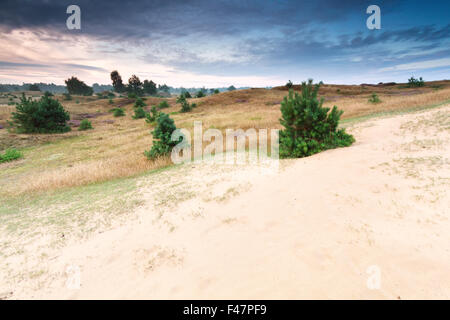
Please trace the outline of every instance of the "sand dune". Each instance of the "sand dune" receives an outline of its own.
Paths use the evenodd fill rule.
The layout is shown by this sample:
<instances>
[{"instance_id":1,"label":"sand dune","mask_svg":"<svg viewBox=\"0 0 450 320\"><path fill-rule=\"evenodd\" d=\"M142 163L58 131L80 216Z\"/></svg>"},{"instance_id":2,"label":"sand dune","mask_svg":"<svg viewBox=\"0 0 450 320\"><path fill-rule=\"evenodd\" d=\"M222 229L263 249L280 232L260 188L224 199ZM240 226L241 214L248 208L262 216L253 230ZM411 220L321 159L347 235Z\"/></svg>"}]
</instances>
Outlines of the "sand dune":
<instances>
[{"instance_id":1,"label":"sand dune","mask_svg":"<svg viewBox=\"0 0 450 320\"><path fill-rule=\"evenodd\" d=\"M40 290L22 289L16 290L13 298L80 298L211 299L339 299L379 299L450 298L450 197L449 193L450 165L450 105L438 109L367 121L352 125L348 130L356 137L356 143L348 148L332 150L304 159L282 161L279 172L264 172L255 167L235 168L214 168L200 164L181 167L171 171L172 178L183 177L186 190L197 192L196 196L161 211L150 199L133 214L137 218L121 226L94 236L84 242L72 244L61 249L58 256L48 263L50 277ZM81 288L67 288L67 266L79 267Z\"/></svg>"}]
</instances>

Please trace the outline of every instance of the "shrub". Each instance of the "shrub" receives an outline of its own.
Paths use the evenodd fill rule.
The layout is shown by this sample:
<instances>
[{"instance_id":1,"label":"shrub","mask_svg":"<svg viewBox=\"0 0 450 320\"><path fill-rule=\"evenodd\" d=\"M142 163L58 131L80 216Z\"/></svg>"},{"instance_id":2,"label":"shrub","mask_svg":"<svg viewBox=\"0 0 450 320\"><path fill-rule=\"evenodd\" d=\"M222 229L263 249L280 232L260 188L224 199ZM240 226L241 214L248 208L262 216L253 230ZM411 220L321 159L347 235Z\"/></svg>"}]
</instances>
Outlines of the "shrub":
<instances>
[{"instance_id":1,"label":"shrub","mask_svg":"<svg viewBox=\"0 0 450 320\"><path fill-rule=\"evenodd\" d=\"M131 92L127 94L128 98L132 99L136 99L137 97L136 93L132 92Z\"/></svg>"},{"instance_id":2,"label":"shrub","mask_svg":"<svg viewBox=\"0 0 450 320\"><path fill-rule=\"evenodd\" d=\"M68 93L63 93L63 96L65 101L69 101L72 100L72 96Z\"/></svg>"},{"instance_id":3,"label":"shrub","mask_svg":"<svg viewBox=\"0 0 450 320\"><path fill-rule=\"evenodd\" d=\"M198 91L196 94L196 98L201 98L206 96L205 92L202 90Z\"/></svg>"},{"instance_id":4,"label":"shrub","mask_svg":"<svg viewBox=\"0 0 450 320\"><path fill-rule=\"evenodd\" d=\"M176 127L173 120L168 115L164 113L160 113L156 120L156 126L152 133L153 135L153 143L152 147L150 151L145 151L144 154L150 159L154 159L161 156L169 155L175 145L182 141L183 137L180 137L179 141L172 141L171 138L172 133L176 130Z\"/></svg>"},{"instance_id":5,"label":"shrub","mask_svg":"<svg viewBox=\"0 0 450 320\"><path fill-rule=\"evenodd\" d=\"M214 94L219 94L220 92L220 90L219 89L215 89L213 93Z\"/></svg>"},{"instance_id":6,"label":"shrub","mask_svg":"<svg viewBox=\"0 0 450 320\"><path fill-rule=\"evenodd\" d=\"M425 83L422 77L421 77L418 79L411 77L412 78L408 79L408 87L422 87L426 84Z\"/></svg>"},{"instance_id":7,"label":"shrub","mask_svg":"<svg viewBox=\"0 0 450 320\"><path fill-rule=\"evenodd\" d=\"M87 119L83 119L80 123L79 129L77 130L83 131L93 129L91 122Z\"/></svg>"},{"instance_id":8,"label":"shrub","mask_svg":"<svg viewBox=\"0 0 450 320\"><path fill-rule=\"evenodd\" d=\"M133 119L141 119L146 117L146 113L145 110L141 107L136 107L134 111L135 113L133 117Z\"/></svg>"},{"instance_id":9,"label":"shrub","mask_svg":"<svg viewBox=\"0 0 450 320\"><path fill-rule=\"evenodd\" d=\"M318 100L317 95L320 85L313 86L311 79L307 83L303 81L301 95L290 90L288 96L284 98L281 104L282 117L279 122L286 128L280 131L280 157L284 158L295 157L295 158L308 156L320 152L324 150L338 147L349 146L354 142L354 137L346 133L344 129L337 130L339 119L343 112L338 110L335 105L330 113L330 108L322 107L323 99Z\"/></svg>"},{"instance_id":10,"label":"shrub","mask_svg":"<svg viewBox=\"0 0 450 320\"><path fill-rule=\"evenodd\" d=\"M293 86L293 84L291 80L290 80L286 83L286 87L289 89L291 89Z\"/></svg>"},{"instance_id":11,"label":"shrub","mask_svg":"<svg viewBox=\"0 0 450 320\"><path fill-rule=\"evenodd\" d=\"M56 100L46 94L37 101L34 101L30 98L27 99L23 93L20 102L16 104L16 112L12 112L12 120L11 125L16 128L19 133L57 133L70 131L70 127L66 123L70 118L69 113L65 111L62 105Z\"/></svg>"},{"instance_id":12,"label":"shrub","mask_svg":"<svg viewBox=\"0 0 450 320\"><path fill-rule=\"evenodd\" d=\"M118 117L125 116L125 113L123 109L121 108L115 108L113 111L113 113L114 117Z\"/></svg>"},{"instance_id":13,"label":"shrub","mask_svg":"<svg viewBox=\"0 0 450 320\"><path fill-rule=\"evenodd\" d=\"M138 97L135 102L134 107L135 108L143 108L145 105L146 107L146 105L143 100L142 98Z\"/></svg>"},{"instance_id":14,"label":"shrub","mask_svg":"<svg viewBox=\"0 0 450 320\"><path fill-rule=\"evenodd\" d=\"M108 102L109 104L113 104L113 100L111 97Z\"/></svg>"},{"instance_id":15,"label":"shrub","mask_svg":"<svg viewBox=\"0 0 450 320\"><path fill-rule=\"evenodd\" d=\"M9 162L18 159L23 158L23 154L19 151L17 149L11 148L9 149L7 149L4 154L0 154L0 163Z\"/></svg>"},{"instance_id":16,"label":"shrub","mask_svg":"<svg viewBox=\"0 0 450 320\"><path fill-rule=\"evenodd\" d=\"M152 106L150 111L151 112L146 114L146 121L147 123L151 123L155 122L159 114L159 113L156 106Z\"/></svg>"},{"instance_id":17,"label":"shrub","mask_svg":"<svg viewBox=\"0 0 450 320\"><path fill-rule=\"evenodd\" d=\"M367 100L371 103L380 103L381 101L376 93L373 93L371 97L372 98L370 98Z\"/></svg>"},{"instance_id":18,"label":"shrub","mask_svg":"<svg viewBox=\"0 0 450 320\"><path fill-rule=\"evenodd\" d=\"M192 94L191 96L190 92L186 91L182 93L186 99L191 98L192 98Z\"/></svg>"},{"instance_id":19,"label":"shrub","mask_svg":"<svg viewBox=\"0 0 450 320\"><path fill-rule=\"evenodd\" d=\"M157 109L161 110L162 109L169 108L169 103L165 100L163 101L162 101L158 104Z\"/></svg>"}]
</instances>

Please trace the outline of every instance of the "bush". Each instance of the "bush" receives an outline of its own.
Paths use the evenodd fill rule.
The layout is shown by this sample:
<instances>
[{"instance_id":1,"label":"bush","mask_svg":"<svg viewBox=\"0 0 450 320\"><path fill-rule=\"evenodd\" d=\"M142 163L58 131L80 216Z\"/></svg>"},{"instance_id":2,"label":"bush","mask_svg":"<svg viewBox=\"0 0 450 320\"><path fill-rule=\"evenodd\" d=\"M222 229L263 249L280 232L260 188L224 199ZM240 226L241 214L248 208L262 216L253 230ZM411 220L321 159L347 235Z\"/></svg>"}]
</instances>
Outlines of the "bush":
<instances>
[{"instance_id":1,"label":"bush","mask_svg":"<svg viewBox=\"0 0 450 320\"><path fill-rule=\"evenodd\" d=\"M93 129L91 122L87 119L83 119L80 123L79 129L77 130L82 131Z\"/></svg>"},{"instance_id":2,"label":"bush","mask_svg":"<svg viewBox=\"0 0 450 320\"><path fill-rule=\"evenodd\" d=\"M412 78L408 79L408 87L422 87L426 84L425 83L422 77L421 77L418 79L411 77Z\"/></svg>"},{"instance_id":3,"label":"bush","mask_svg":"<svg viewBox=\"0 0 450 320\"><path fill-rule=\"evenodd\" d=\"M288 96L284 98L281 104L282 117L279 122L286 128L280 131L280 157L284 158L295 157L295 158L308 156L320 152L324 150L351 145L354 141L354 137L346 133L344 129L337 130L338 124L343 111L339 111L335 105L332 110L322 107L323 99L318 100L317 95L320 85L315 85L314 88L311 80L307 83L303 81L301 95L290 90Z\"/></svg>"},{"instance_id":4,"label":"bush","mask_svg":"<svg viewBox=\"0 0 450 320\"><path fill-rule=\"evenodd\" d=\"M371 97L368 101L371 103L380 103L381 101L376 93L373 93Z\"/></svg>"},{"instance_id":5,"label":"bush","mask_svg":"<svg viewBox=\"0 0 450 320\"><path fill-rule=\"evenodd\" d=\"M70 131L70 127L66 124L70 118L69 113L65 111L62 105L56 100L45 94L39 101L34 101L30 98L27 99L23 93L20 102L16 104L16 112L12 112L12 120L11 125L16 128L19 133L58 133Z\"/></svg>"},{"instance_id":6,"label":"bush","mask_svg":"<svg viewBox=\"0 0 450 320\"><path fill-rule=\"evenodd\" d=\"M206 96L205 92L202 90L198 91L196 94L196 98L201 98Z\"/></svg>"},{"instance_id":7,"label":"bush","mask_svg":"<svg viewBox=\"0 0 450 320\"><path fill-rule=\"evenodd\" d=\"M113 111L113 113L114 117L118 117L125 116L125 113L123 109L119 108L115 108Z\"/></svg>"},{"instance_id":8,"label":"bush","mask_svg":"<svg viewBox=\"0 0 450 320\"><path fill-rule=\"evenodd\" d=\"M175 145L182 141L183 137L180 137L179 141L172 141L171 138L172 133L176 130L176 127L173 120L168 115L164 113L160 113L156 120L157 123L155 128L152 133L153 135L153 143L152 147L150 151L145 151L144 154L150 159L154 159L158 157L163 156L169 155Z\"/></svg>"},{"instance_id":9,"label":"bush","mask_svg":"<svg viewBox=\"0 0 450 320\"><path fill-rule=\"evenodd\" d=\"M111 97L108 102L109 104L113 104L113 100Z\"/></svg>"},{"instance_id":10,"label":"bush","mask_svg":"<svg viewBox=\"0 0 450 320\"><path fill-rule=\"evenodd\" d=\"M190 92L186 91L181 94L187 99L190 98L192 98L192 94L191 96Z\"/></svg>"},{"instance_id":11,"label":"bush","mask_svg":"<svg viewBox=\"0 0 450 320\"><path fill-rule=\"evenodd\" d=\"M63 96L65 101L69 101L72 100L72 96L68 93L63 93Z\"/></svg>"},{"instance_id":12,"label":"bush","mask_svg":"<svg viewBox=\"0 0 450 320\"><path fill-rule=\"evenodd\" d=\"M0 154L0 163L9 162L18 159L23 158L23 154L19 151L17 149L11 148L9 149L7 149L4 154Z\"/></svg>"},{"instance_id":13,"label":"bush","mask_svg":"<svg viewBox=\"0 0 450 320\"><path fill-rule=\"evenodd\" d=\"M137 97L136 93L132 92L128 93L128 98L132 99L136 99Z\"/></svg>"},{"instance_id":14,"label":"bush","mask_svg":"<svg viewBox=\"0 0 450 320\"><path fill-rule=\"evenodd\" d=\"M133 119L141 119L146 117L146 113L145 110L141 107L136 107L134 111L135 113L133 117Z\"/></svg>"},{"instance_id":15,"label":"bush","mask_svg":"<svg viewBox=\"0 0 450 320\"><path fill-rule=\"evenodd\" d=\"M155 122L159 114L159 113L156 106L152 106L150 111L151 112L146 114L146 121L147 123L151 123Z\"/></svg>"},{"instance_id":16,"label":"bush","mask_svg":"<svg viewBox=\"0 0 450 320\"><path fill-rule=\"evenodd\" d=\"M162 109L169 108L169 103L165 100L163 101L162 101L158 104L157 109L161 110Z\"/></svg>"},{"instance_id":17,"label":"bush","mask_svg":"<svg viewBox=\"0 0 450 320\"><path fill-rule=\"evenodd\" d=\"M146 105L143 100L142 98L138 97L135 102L134 107L135 108L143 108L145 105L146 107Z\"/></svg>"}]
</instances>

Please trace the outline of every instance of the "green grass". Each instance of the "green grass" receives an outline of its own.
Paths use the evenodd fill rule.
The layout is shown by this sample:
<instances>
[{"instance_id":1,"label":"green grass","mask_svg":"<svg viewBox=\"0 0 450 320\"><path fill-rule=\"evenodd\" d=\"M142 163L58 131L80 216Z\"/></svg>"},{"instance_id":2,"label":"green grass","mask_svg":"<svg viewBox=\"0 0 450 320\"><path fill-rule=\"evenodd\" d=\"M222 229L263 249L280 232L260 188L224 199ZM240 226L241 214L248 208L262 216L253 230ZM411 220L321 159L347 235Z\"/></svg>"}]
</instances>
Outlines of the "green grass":
<instances>
[{"instance_id":1,"label":"green grass","mask_svg":"<svg viewBox=\"0 0 450 320\"><path fill-rule=\"evenodd\" d=\"M17 149L11 148L9 149L7 149L4 154L0 154L0 163L8 162L22 158L23 158L23 154L19 151Z\"/></svg>"}]
</instances>

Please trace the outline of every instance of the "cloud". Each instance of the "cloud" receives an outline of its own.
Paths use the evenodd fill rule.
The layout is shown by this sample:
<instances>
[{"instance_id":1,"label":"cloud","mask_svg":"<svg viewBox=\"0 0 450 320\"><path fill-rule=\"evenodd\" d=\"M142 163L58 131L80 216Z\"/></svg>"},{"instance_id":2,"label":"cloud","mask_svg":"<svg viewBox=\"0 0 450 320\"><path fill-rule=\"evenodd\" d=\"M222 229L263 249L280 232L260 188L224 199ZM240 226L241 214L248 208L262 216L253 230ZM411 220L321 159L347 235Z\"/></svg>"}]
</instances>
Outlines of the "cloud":
<instances>
[{"instance_id":1,"label":"cloud","mask_svg":"<svg viewBox=\"0 0 450 320\"><path fill-rule=\"evenodd\" d=\"M379 69L380 72L397 71L411 70L428 69L443 67L447 67L450 66L450 58L442 58L444 59L439 59L431 60L416 62L401 64L389 67Z\"/></svg>"}]
</instances>

